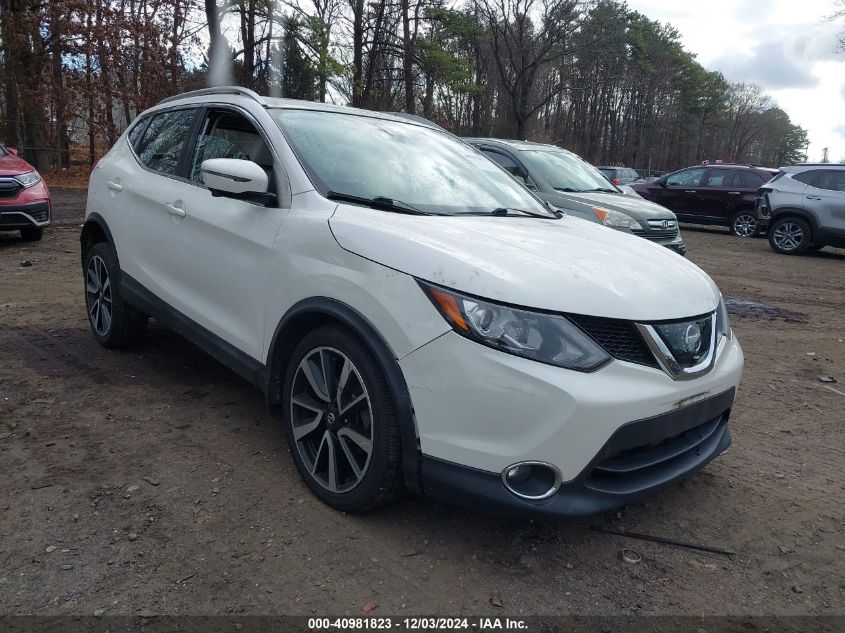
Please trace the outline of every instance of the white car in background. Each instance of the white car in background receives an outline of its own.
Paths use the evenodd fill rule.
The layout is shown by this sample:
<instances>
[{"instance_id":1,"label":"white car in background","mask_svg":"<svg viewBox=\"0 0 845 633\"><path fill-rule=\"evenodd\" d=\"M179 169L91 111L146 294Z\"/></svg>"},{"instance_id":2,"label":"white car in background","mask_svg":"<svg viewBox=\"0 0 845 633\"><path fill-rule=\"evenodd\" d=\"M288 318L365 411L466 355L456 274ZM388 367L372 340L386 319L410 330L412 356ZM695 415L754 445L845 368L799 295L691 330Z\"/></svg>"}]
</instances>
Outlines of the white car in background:
<instances>
[{"instance_id":1,"label":"white car in background","mask_svg":"<svg viewBox=\"0 0 845 633\"><path fill-rule=\"evenodd\" d=\"M450 135L405 118L324 104L264 98L241 88L215 88L169 98L141 115L93 170L81 240L86 304L93 337L109 348L139 341L149 316L165 323L257 385L285 429L295 464L310 489L328 505L350 512L384 505L406 489L460 503L530 515L579 515L616 507L658 490L704 466L730 445L728 422L743 364L742 351L729 326L724 304L714 282L696 266L652 242L553 212L486 157Z\"/></svg>"}]
</instances>

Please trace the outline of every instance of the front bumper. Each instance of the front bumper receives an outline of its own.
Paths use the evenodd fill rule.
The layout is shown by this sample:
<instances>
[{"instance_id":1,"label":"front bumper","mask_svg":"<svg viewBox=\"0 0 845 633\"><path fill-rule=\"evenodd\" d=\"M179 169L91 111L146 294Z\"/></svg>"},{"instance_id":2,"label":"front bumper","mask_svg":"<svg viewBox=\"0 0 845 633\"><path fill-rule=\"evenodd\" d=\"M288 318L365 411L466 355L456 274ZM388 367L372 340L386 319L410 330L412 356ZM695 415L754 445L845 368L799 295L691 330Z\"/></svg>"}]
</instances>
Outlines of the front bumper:
<instances>
[{"instance_id":1,"label":"front bumper","mask_svg":"<svg viewBox=\"0 0 845 633\"><path fill-rule=\"evenodd\" d=\"M504 469L521 462L540 462L555 467L566 490L575 491L598 460L606 459L616 440L611 440L623 428L663 428L661 419L677 420L654 439L662 441L728 412L741 376L744 355L734 336L719 341L713 370L693 380L675 381L659 369L617 359L592 374L567 370L496 351L450 331L400 360L414 410L423 462L422 480L431 495L452 494L449 487L472 490L478 487L461 481L478 480L491 490L481 498L502 497L519 507L524 503L506 491L499 478ZM562 504L561 513L589 512L619 504L654 490L699 467L721 452L730 440L722 424L721 433L700 461L676 462L679 472L645 481L644 485L601 494L602 503L565 501L566 493L555 495L549 505ZM716 409L695 406L725 394ZM684 411L687 418L678 422L675 412Z\"/></svg>"},{"instance_id":2,"label":"front bumper","mask_svg":"<svg viewBox=\"0 0 845 633\"><path fill-rule=\"evenodd\" d=\"M35 227L44 227L50 224L51 214L50 200L41 200L41 201L17 204L4 204L0 205L0 230L12 230Z\"/></svg>"},{"instance_id":3,"label":"front bumper","mask_svg":"<svg viewBox=\"0 0 845 633\"><path fill-rule=\"evenodd\" d=\"M573 480L561 486L555 494L544 500L527 500L508 492L499 475L425 456L421 465L422 488L426 495L465 506L528 517L562 517L594 514L631 503L669 486L703 467L730 447L731 436L727 426L735 392L732 388L720 394L665 414L627 424L617 430L583 471Z\"/></svg>"}]
</instances>

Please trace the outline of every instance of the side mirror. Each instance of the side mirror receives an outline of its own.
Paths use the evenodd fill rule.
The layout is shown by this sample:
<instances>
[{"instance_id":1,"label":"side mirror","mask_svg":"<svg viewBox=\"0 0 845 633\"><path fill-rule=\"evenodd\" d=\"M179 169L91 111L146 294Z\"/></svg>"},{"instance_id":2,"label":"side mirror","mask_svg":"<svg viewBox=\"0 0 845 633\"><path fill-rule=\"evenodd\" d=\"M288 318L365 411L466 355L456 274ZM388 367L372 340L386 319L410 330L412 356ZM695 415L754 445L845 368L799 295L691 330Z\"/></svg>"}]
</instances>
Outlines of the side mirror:
<instances>
[{"instance_id":1,"label":"side mirror","mask_svg":"<svg viewBox=\"0 0 845 633\"><path fill-rule=\"evenodd\" d=\"M666 189L667 183L665 178L658 178L656 181L659 186Z\"/></svg>"},{"instance_id":2,"label":"side mirror","mask_svg":"<svg viewBox=\"0 0 845 633\"><path fill-rule=\"evenodd\" d=\"M275 195L268 192L269 182L267 173L256 163L248 160L224 158L204 160L200 169L203 182L215 197L226 197L253 202L267 203L275 201Z\"/></svg>"},{"instance_id":3,"label":"side mirror","mask_svg":"<svg viewBox=\"0 0 845 633\"><path fill-rule=\"evenodd\" d=\"M19 156L19 152L17 148L11 147L5 147L6 151L10 154L14 156Z\"/></svg>"}]
</instances>

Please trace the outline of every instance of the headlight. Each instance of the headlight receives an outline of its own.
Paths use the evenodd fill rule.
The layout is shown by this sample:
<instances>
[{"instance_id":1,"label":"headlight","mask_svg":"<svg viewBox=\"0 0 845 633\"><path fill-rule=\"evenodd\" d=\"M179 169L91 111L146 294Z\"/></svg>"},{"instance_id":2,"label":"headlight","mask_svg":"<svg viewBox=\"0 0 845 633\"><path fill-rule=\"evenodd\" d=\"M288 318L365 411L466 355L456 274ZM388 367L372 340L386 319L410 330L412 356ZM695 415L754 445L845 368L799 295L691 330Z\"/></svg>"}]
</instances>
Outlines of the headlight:
<instances>
[{"instance_id":1,"label":"headlight","mask_svg":"<svg viewBox=\"0 0 845 633\"><path fill-rule=\"evenodd\" d=\"M26 188L30 187L40 182L41 178L37 171L33 171L18 175L14 177L18 182Z\"/></svg>"},{"instance_id":2,"label":"headlight","mask_svg":"<svg viewBox=\"0 0 845 633\"><path fill-rule=\"evenodd\" d=\"M731 329L728 314L724 300L720 294L720 301L718 306L716 316L716 335L730 337L731 333Z\"/></svg>"},{"instance_id":3,"label":"headlight","mask_svg":"<svg viewBox=\"0 0 845 633\"><path fill-rule=\"evenodd\" d=\"M601 207L592 207L592 210L604 225L616 228L641 229L641 225L633 218L625 214Z\"/></svg>"},{"instance_id":4,"label":"headlight","mask_svg":"<svg viewBox=\"0 0 845 633\"><path fill-rule=\"evenodd\" d=\"M612 359L601 347L563 316L529 311L463 295L453 291L419 282L422 288L442 315L457 333L481 344L509 353L544 363L575 370L587 372L594 371Z\"/></svg>"}]
</instances>

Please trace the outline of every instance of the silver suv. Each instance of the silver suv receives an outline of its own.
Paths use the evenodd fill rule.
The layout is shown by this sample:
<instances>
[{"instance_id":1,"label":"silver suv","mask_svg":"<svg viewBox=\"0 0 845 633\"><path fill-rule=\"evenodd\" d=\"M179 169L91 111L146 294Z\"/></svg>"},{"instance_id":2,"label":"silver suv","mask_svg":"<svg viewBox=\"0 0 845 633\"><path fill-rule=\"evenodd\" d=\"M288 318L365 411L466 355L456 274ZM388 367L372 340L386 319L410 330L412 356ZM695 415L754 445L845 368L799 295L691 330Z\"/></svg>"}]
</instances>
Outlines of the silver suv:
<instances>
[{"instance_id":1,"label":"silver suv","mask_svg":"<svg viewBox=\"0 0 845 633\"><path fill-rule=\"evenodd\" d=\"M782 254L797 255L809 250L817 250L825 246L845 247L845 165L823 164L804 164L782 167L777 175L759 191L756 204L756 210L759 224L767 231L769 243L774 251Z\"/></svg>"}]
</instances>

